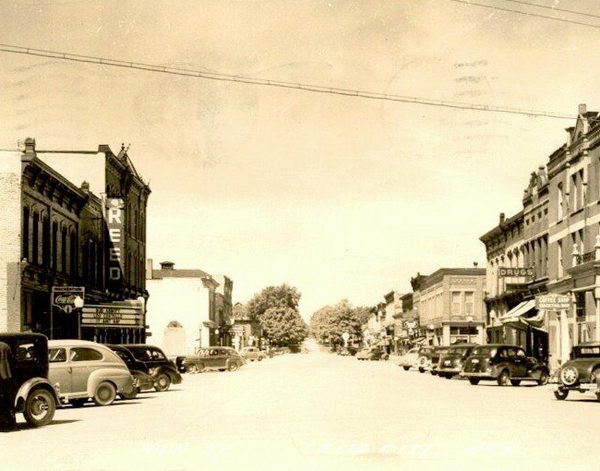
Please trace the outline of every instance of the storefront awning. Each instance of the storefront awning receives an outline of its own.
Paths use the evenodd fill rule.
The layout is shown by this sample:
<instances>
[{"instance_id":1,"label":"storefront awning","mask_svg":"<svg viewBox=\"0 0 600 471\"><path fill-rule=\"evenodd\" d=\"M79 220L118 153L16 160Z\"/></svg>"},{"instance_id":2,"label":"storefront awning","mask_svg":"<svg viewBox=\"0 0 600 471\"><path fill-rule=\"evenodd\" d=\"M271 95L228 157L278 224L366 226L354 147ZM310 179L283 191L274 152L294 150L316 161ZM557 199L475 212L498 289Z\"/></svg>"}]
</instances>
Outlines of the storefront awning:
<instances>
[{"instance_id":1,"label":"storefront awning","mask_svg":"<svg viewBox=\"0 0 600 471\"><path fill-rule=\"evenodd\" d=\"M499 318L500 322L504 323L511 322L518 322L520 318L526 314L530 311L535 308L535 300L529 300L522 302L506 313L506 314Z\"/></svg>"}]
</instances>

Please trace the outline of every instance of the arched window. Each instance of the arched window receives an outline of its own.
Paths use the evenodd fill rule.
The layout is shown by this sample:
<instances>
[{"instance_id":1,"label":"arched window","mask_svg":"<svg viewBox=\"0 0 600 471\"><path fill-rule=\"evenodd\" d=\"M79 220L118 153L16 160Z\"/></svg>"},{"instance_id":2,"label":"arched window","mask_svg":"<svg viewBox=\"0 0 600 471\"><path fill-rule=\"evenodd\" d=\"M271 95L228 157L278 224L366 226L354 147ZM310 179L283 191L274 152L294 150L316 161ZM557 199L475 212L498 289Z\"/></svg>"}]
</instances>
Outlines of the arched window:
<instances>
[{"instance_id":1,"label":"arched window","mask_svg":"<svg viewBox=\"0 0 600 471\"><path fill-rule=\"evenodd\" d=\"M43 266L48 267L50 266L50 251L51 247L50 236L50 220L48 216L44 215L42 219L42 242L41 246L42 254L42 262Z\"/></svg>"},{"instance_id":2,"label":"arched window","mask_svg":"<svg viewBox=\"0 0 600 471\"><path fill-rule=\"evenodd\" d=\"M563 218L564 212L564 194L563 185L561 181L559 184L558 182L558 194L557 219L560 220Z\"/></svg>"},{"instance_id":3,"label":"arched window","mask_svg":"<svg viewBox=\"0 0 600 471\"><path fill-rule=\"evenodd\" d=\"M39 263L38 253L39 247L39 215L37 211L33 212L32 237L32 263L38 265Z\"/></svg>"},{"instance_id":4,"label":"arched window","mask_svg":"<svg viewBox=\"0 0 600 471\"><path fill-rule=\"evenodd\" d=\"M29 207L25 206L23 207L22 224L22 258L29 260L31 259L29 250L30 246L29 242L30 238L30 212Z\"/></svg>"},{"instance_id":5,"label":"arched window","mask_svg":"<svg viewBox=\"0 0 600 471\"><path fill-rule=\"evenodd\" d=\"M63 226L61 232L61 270L63 273L67 273L67 259L68 261L67 252L67 236L68 232L66 226Z\"/></svg>"}]
</instances>

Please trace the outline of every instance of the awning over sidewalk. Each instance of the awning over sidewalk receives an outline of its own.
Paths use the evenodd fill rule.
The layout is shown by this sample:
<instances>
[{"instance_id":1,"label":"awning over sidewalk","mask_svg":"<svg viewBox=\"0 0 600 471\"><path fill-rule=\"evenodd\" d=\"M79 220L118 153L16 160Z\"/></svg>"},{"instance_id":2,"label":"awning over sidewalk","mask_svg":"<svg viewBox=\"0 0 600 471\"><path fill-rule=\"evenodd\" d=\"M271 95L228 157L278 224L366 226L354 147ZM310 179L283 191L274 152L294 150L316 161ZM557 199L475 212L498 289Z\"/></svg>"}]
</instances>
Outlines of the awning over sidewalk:
<instances>
[{"instance_id":1,"label":"awning over sidewalk","mask_svg":"<svg viewBox=\"0 0 600 471\"><path fill-rule=\"evenodd\" d=\"M524 327L530 327L542 331L546 331L544 328L544 320L546 311L537 311L535 307L535 300L529 300L523 302L516 306L499 319L504 324L517 324Z\"/></svg>"},{"instance_id":2,"label":"awning over sidewalk","mask_svg":"<svg viewBox=\"0 0 600 471\"><path fill-rule=\"evenodd\" d=\"M501 323L511 322L515 322L519 321L521 317L529 313L533 309L535 308L535 300L528 300L522 302L509 311L503 316L499 319Z\"/></svg>"}]
</instances>

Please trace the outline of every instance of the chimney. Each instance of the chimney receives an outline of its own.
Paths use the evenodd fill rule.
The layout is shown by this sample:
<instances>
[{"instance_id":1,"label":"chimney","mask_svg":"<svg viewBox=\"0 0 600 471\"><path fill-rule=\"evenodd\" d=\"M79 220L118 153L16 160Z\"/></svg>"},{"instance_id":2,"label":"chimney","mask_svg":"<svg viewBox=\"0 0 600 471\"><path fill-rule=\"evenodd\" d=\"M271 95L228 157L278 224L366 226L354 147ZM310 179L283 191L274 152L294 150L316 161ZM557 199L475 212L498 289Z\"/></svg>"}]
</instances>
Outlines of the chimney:
<instances>
[{"instance_id":1,"label":"chimney","mask_svg":"<svg viewBox=\"0 0 600 471\"><path fill-rule=\"evenodd\" d=\"M24 152L27 154L31 154L35 155L35 152L36 142L34 138L29 138L29 137L25 139L24 148Z\"/></svg>"},{"instance_id":2,"label":"chimney","mask_svg":"<svg viewBox=\"0 0 600 471\"><path fill-rule=\"evenodd\" d=\"M174 270L174 263L169 261L163 261L165 262L160 262L161 268L163 270Z\"/></svg>"},{"instance_id":3,"label":"chimney","mask_svg":"<svg viewBox=\"0 0 600 471\"><path fill-rule=\"evenodd\" d=\"M478 266L478 262L473 262L474 269L475 268L479 267Z\"/></svg>"},{"instance_id":4,"label":"chimney","mask_svg":"<svg viewBox=\"0 0 600 471\"><path fill-rule=\"evenodd\" d=\"M500 213L499 218L499 224L503 224L505 221L505 213L501 212L503 213Z\"/></svg>"},{"instance_id":5,"label":"chimney","mask_svg":"<svg viewBox=\"0 0 600 471\"><path fill-rule=\"evenodd\" d=\"M586 104L579 104L578 109L578 114L581 115L585 115L586 111L587 113L587 108Z\"/></svg>"},{"instance_id":6,"label":"chimney","mask_svg":"<svg viewBox=\"0 0 600 471\"><path fill-rule=\"evenodd\" d=\"M145 266L145 277L148 281L149 280L153 279L153 260L151 259L146 259Z\"/></svg>"}]
</instances>

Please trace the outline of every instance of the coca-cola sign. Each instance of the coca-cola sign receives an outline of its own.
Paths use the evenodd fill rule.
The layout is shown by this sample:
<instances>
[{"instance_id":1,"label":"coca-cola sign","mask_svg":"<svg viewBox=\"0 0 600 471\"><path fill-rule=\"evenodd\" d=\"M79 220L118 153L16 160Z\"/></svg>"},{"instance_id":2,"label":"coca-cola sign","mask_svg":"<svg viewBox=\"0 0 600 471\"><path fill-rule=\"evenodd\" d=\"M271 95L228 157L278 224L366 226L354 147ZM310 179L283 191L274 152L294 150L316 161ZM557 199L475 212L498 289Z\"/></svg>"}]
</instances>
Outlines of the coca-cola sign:
<instances>
[{"instance_id":1,"label":"coca-cola sign","mask_svg":"<svg viewBox=\"0 0 600 471\"><path fill-rule=\"evenodd\" d=\"M75 301L78 297L84 300L85 292L85 287L59 286L54 286L51 293L52 299L52 305L68 313L72 311L75 307Z\"/></svg>"}]
</instances>

